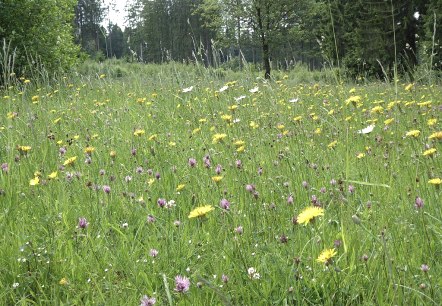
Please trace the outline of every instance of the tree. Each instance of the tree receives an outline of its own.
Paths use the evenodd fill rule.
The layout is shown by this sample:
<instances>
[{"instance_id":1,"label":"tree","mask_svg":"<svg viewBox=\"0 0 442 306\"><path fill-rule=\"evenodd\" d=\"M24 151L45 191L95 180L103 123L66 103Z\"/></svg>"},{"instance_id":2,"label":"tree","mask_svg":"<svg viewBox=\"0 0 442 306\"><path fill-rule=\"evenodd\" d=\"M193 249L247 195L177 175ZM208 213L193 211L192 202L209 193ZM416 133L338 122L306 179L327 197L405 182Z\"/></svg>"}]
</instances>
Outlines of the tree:
<instances>
[{"instance_id":1,"label":"tree","mask_svg":"<svg viewBox=\"0 0 442 306\"><path fill-rule=\"evenodd\" d=\"M58 1L46 0L35 1L29 0L15 1L17 0L0 0L0 42L10 44L12 50L14 50L16 55L15 68L16 72L25 73L30 70L35 63L41 63L45 69L51 72L71 68L76 62L79 49L74 43L73 38L73 31L72 24L75 2L74 0L62 0ZM4 61L0 61L0 71L5 71L6 67L2 66Z\"/></svg>"}]
</instances>

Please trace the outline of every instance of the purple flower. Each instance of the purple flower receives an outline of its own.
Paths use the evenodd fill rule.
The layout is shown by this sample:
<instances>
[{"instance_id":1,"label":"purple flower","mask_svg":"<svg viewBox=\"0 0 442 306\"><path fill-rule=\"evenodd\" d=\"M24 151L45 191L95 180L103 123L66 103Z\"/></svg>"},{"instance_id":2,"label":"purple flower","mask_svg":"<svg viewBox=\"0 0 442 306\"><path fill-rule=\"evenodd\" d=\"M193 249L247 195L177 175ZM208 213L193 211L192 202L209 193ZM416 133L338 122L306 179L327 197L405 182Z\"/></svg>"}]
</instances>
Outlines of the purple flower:
<instances>
[{"instance_id":1,"label":"purple flower","mask_svg":"<svg viewBox=\"0 0 442 306\"><path fill-rule=\"evenodd\" d=\"M340 247L342 243L342 241L338 239L334 241L334 246L336 249Z\"/></svg>"},{"instance_id":2,"label":"purple flower","mask_svg":"<svg viewBox=\"0 0 442 306\"><path fill-rule=\"evenodd\" d=\"M59 153L60 155L64 155L66 152L67 151L65 147L60 147L59 149Z\"/></svg>"},{"instance_id":3,"label":"purple flower","mask_svg":"<svg viewBox=\"0 0 442 306\"><path fill-rule=\"evenodd\" d=\"M180 293L184 293L188 291L190 286L190 281L188 278L184 276L179 275L175 277L175 291Z\"/></svg>"},{"instance_id":4,"label":"purple flower","mask_svg":"<svg viewBox=\"0 0 442 306\"><path fill-rule=\"evenodd\" d=\"M236 166L236 168L241 169L242 167L242 161L240 160L236 160L235 164Z\"/></svg>"},{"instance_id":5,"label":"purple flower","mask_svg":"<svg viewBox=\"0 0 442 306\"><path fill-rule=\"evenodd\" d=\"M140 166L136 168L136 173L139 174L143 173L143 168Z\"/></svg>"},{"instance_id":6,"label":"purple flower","mask_svg":"<svg viewBox=\"0 0 442 306\"><path fill-rule=\"evenodd\" d=\"M150 223L154 223L156 220L154 216L152 215L148 215L147 218L147 222Z\"/></svg>"},{"instance_id":7,"label":"purple flower","mask_svg":"<svg viewBox=\"0 0 442 306\"><path fill-rule=\"evenodd\" d=\"M316 195L312 195L311 197L311 201L314 206L318 204L318 200Z\"/></svg>"},{"instance_id":8,"label":"purple flower","mask_svg":"<svg viewBox=\"0 0 442 306\"><path fill-rule=\"evenodd\" d=\"M242 233L243 235L243 227L241 226L239 226L235 228L235 231L236 233L241 235Z\"/></svg>"},{"instance_id":9,"label":"purple flower","mask_svg":"<svg viewBox=\"0 0 442 306\"><path fill-rule=\"evenodd\" d=\"M210 168L211 167L211 163L210 156L208 155L206 155L203 159L204 164L206 168Z\"/></svg>"},{"instance_id":10,"label":"purple flower","mask_svg":"<svg viewBox=\"0 0 442 306\"><path fill-rule=\"evenodd\" d=\"M151 249L149 253L151 257L155 257L153 258L157 257L159 252L157 252L159 251L155 249Z\"/></svg>"},{"instance_id":11,"label":"purple flower","mask_svg":"<svg viewBox=\"0 0 442 306\"><path fill-rule=\"evenodd\" d=\"M104 176L106 172L104 169L100 169L102 170L99 170L99 174L100 176Z\"/></svg>"},{"instance_id":12,"label":"purple flower","mask_svg":"<svg viewBox=\"0 0 442 306\"><path fill-rule=\"evenodd\" d=\"M137 150L134 148L131 149L131 153L134 157L137 153Z\"/></svg>"},{"instance_id":13,"label":"purple flower","mask_svg":"<svg viewBox=\"0 0 442 306\"><path fill-rule=\"evenodd\" d=\"M418 209L422 208L424 206L424 202L420 197L416 197L415 202L415 208Z\"/></svg>"},{"instance_id":14,"label":"purple flower","mask_svg":"<svg viewBox=\"0 0 442 306\"><path fill-rule=\"evenodd\" d=\"M259 174L257 175L262 175L263 171L262 167L259 167L257 173Z\"/></svg>"},{"instance_id":15,"label":"purple flower","mask_svg":"<svg viewBox=\"0 0 442 306\"><path fill-rule=\"evenodd\" d=\"M223 283L227 283L229 280L228 276L224 274L222 274L221 279Z\"/></svg>"},{"instance_id":16,"label":"purple flower","mask_svg":"<svg viewBox=\"0 0 442 306\"><path fill-rule=\"evenodd\" d=\"M215 169L216 174L218 174L219 175L222 171L222 166L219 164L218 164Z\"/></svg>"},{"instance_id":17,"label":"purple flower","mask_svg":"<svg viewBox=\"0 0 442 306\"><path fill-rule=\"evenodd\" d=\"M422 264L421 267L421 271L423 271L425 273L429 271L429 266L425 264Z\"/></svg>"},{"instance_id":18,"label":"purple flower","mask_svg":"<svg viewBox=\"0 0 442 306\"><path fill-rule=\"evenodd\" d=\"M326 188L325 187L321 187L320 192L322 193L326 193Z\"/></svg>"},{"instance_id":19,"label":"purple flower","mask_svg":"<svg viewBox=\"0 0 442 306\"><path fill-rule=\"evenodd\" d=\"M255 190L255 186L251 184L247 184L246 187L245 187L248 192L253 192Z\"/></svg>"},{"instance_id":20,"label":"purple flower","mask_svg":"<svg viewBox=\"0 0 442 306\"><path fill-rule=\"evenodd\" d=\"M84 217L80 217L78 223L78 228L85 229L87 226L88 228L89 223L87 221Z\"/></svg>"},{"instance_id":21,"label":"purple flower","mask_svg":"<svg viewBox=\"0 0 442 306\"><path fill-rule=\"evenodd\" d=\"M230 202L226 199L222 199L220 202L220 204L219 204L222 209L229 210L230 206Z\"/></svg>"},{"instance_id":22,"label":"purple flower","mask_svg":"<svg viewBox=\"0 0 442 306\"><path fill-rule=\"evenodd\" d=\"M355 189L356 188L352 185L349 185L348 188L348 192L352 194L354 193Z\"/></svg>"},{"instance_id":23,"label":"purple flower","mask_svg":"<svg viewBox=\"0 0 442 306\"><path fill-rule=\"evenodd\" d=\"M287 199L287 203L289 204L293 204L294 200L293 196L291 195L289 195Z\"/></svg>"},{"instance_id":24,"label":"purple flower","mask_svg":"<svg viewBox=\"0 0 442 306\"><path fill-rule=\"evenodd\" d=\"M167 201L165 199L159 198L157 201L158 206L162 208L163 207L166 205Z\"/></svg>"},{"instance_id":25,"label":"purple flower","mask_svg":"<svg viewBox=\"0 0 442 306\"><path fill-rule=\"evenodd\" d=\"M303 180L302 185L305 189L307 189L309 185L308 184L305 180L304 182Z\"/></svg>"},{"instance_id":26,"label":"purple flower","mask_svg":"<svg viewBox=\"0 0 442 306\"><path fill-rule=\"evenodd\" d=\"M9 167L7 163L2 163L1 166L2 171L3 171L7 173L9 171Z\"/></svg>"},{"instance_id":27,"label":"purple flower","mask_svg":"<svg viewBox=\"0 0 442 306\"><path fill-rule=\"evenodd\" d=\"M158 172L156 172L155 177L158 181L161 177L160 173Z\"/></svg>"},{"instance_id":28,"label":"purple flower","mask_svg":"<svg viewBox=\"0 0 442 306\"><path fill-rule=\"evenodd\" d=\"M105 184L102 188L105 193L108 194L112 191L111 190L110 186L106 185Z\"/></svg>"},{"instance_id":29,"label":"purple flower","mask_svg":"<svg viewBox=\"0 0 442 306\"><path fill-rule=\"evenodd\" d=\"M175 220L173 224L175 225L173 226L179 227L181 225L181 221L177 220Z\"/></svg>"},{"instance_id":30,"label":"purple flower","mask_svg":"<svg viewBox=\"0 0 442 306\"><path fill-rule=\"evenodd\" d=\"M125 182L127 183L131 181L132 179L132 177L128 175L125 177Z\"/></svg>"},{"instance_id":31,"label":"purple flower","mask_svg":"<svg viewBox=\"0 0 442 306\"><path fill-rule=\"evenodd\" d=\"M154 297L150 297L150 298L146 295L145 295L141 298L140 302L140 306L152 306L156 303L156 299Z\"/></svg>"},{"instance_id":32,"label":"purple flower","mask_svg":"<svg viewBox=\"0 0 442 306\"><path fill-rule=\"evenodd\" d=\"M195 167L197 162L195 158L189 158L188 161L188 165L191 167Z\"/></svg>"}]
</instances>

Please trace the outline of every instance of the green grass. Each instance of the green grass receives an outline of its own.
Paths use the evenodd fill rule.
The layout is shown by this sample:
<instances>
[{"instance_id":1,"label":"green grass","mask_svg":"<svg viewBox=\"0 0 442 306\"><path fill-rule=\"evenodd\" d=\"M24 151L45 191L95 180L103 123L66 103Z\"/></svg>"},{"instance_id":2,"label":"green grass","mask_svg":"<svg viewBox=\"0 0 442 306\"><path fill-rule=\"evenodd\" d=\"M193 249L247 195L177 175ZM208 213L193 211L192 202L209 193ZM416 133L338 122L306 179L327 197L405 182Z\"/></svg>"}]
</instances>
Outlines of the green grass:
<instances>
[{"instance_id":1,"label":"green grass","mask_svg":"<svg viewBox=\"0 0 442 306\"><path fill-rule=\"evenodd\" d=\"M386 84L335 85L328 76L299 77L294 73L275 72L275 81L266 82L253 72L208 71L202 68L172 64L160 66L117 63L84 66L81 71L49 84L19 80L0 96L0 163L8 164L8 171L0 171L0 229L2 233L0 255L0 305L19 305L137 305L144 294L157 299L157 305L385 305L441 304L442 201L440 185L429 184L429 179L442 178L441 140L427 138L441 129L441 87L417 84L408 92L402 82L396 104L394 89ZM306 225L294 224L293 219L314 202L324 209L324 215ZM212 205L215 209L202 218L188 219L191 210L201 205ZM189 277L191 284L188 293L175 292L176 275ZM333 248L338 252L327 265L316 260L323 250ZM159 207L157 200L175 201L171 208ZM374 123L374 131L365 135L356 132ZM230 201L230 209L226 211L219 206L221 198ZM84 229L78 228L79 217L85 217L89 225ZM221 182L214 183L217 165L221 165ZM221 142L213 143L213 134L227 134ZM423 208L415 209L416 196L424 200ZM345 103L350 96L360 96L360 102ZM76 156L73 165L62 166L67 159ZM430 147L437 151L431 156L422 155ZM244 141L244 152L238 152L238 140ZM418 137L405 135L412 130L420 130ZM86 146L95 148L90 156L84 152ZM252 266L256 271L255 279L247 273ZM37 177L40 183L31 187L29 181ZM245 189L248 184L254 185L256 194ZM197 160L194 167L188 166L189 157ZM31 146L28 152L19 151L19 146ZM210 168L205 167L205 156L210 156ZM58 177L49 180L48 175L56 171ZM152 249L159 251L156 257L149 256ZM429 266L428 273L421 270L423 263ZM155 217L155 222L147 222L149 214ZM243 226L243 234L235 232L238 226ZM372 111L375 106L383 106L380 112ZM103 192L103 186L110 186L110 193ZM179 184L186 184L182 190L176 191ZM255 94L248 91L255 87L259 89ZM226 83L229 89L218 92ZM194 90L182 92L192 85ZM287 203L291 194L294 203ZM239 159L243 167L235 166ZM395 119L387 125L384 120Z\"/></svg>"}]
</instances>

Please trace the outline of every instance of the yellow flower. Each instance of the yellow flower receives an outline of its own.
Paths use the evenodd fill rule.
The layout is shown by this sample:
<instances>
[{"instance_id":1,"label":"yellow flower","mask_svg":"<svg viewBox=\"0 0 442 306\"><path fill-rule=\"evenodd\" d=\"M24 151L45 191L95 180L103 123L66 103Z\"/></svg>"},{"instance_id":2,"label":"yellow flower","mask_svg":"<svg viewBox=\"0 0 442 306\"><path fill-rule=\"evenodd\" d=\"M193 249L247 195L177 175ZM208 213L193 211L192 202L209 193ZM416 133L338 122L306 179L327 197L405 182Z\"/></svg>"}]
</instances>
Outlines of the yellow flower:
<instances>
[{"instance_id":1,"label":"yellow flower","mask_svg":"<svg viewBox=\"0 0 442 306\"><path fill-rule=\"evenodd\" d=\"M109 154L111 158L115 158L117 153L115 152L117 151L112 151L114 150L110 151L110 152Z\"/></svg>"},{"instance_id":2,"label":"yellow flower","mask_svg":"<svg viewBox=\"0 0 442 306\"><path fill-rule=\"evenodd\" d=\"M39 101L39 96L37 95L35 96L34 96L31 98L33 103L35 104L36 103Z\"/></svg>"},{"instance_id":3,"label":"yellow flower","mask_svg":"<svg viewBox=\"0 0 442 306\"><path fill-rule=\"evenodd\" d=\"M14 119L17 115L17 113L15 112L8 112L7 114L7 118L10 119Z\"/></svg>"},{"instance_id":4,"label":"yellow flower","mask_svg":"<svg viewBox=\"0 0 442 306\"><path fill-rule=\"evenodd\" d=\"M104 74L102 74L98 77L101 79L105 78L107 76Z\"/></svg>"},{"instance_id":5,"label":"yellow flower","mask_svg":"<svg viewBox=\"0 0 442 306\"><path fill-rule=\"evenodd\" d=\"M351 102L354 106L362 104L361 103L361 97L359 96L351 96L345 101L346 105L349 105Z\"/></svg>"},{"instance_id":6,"label":"yellow flower","mask_svg":"<svg viewBox=\"0 0 442 306\"><path fill-rule=\"evenodd\" d=\"M302 120L302 116L296 116L298 117L294 117L293 120L296 122L298 122Z\"/></svg>"},{"instance_id":7,"label":"yellow flower","mask_svg":"<svg viewBox=\"0 0 442 306\"><path fill-rule=\"evenodd\" d=\"M375 113L383 113L383 109L384 110L382 106L379 105L374 107L370 110L370 113L374 114Z\"/></svg>"},{"instance_id":8,"label":"yellow flower","mask_svg":"<svg viewBox=\"0 0 442 306\"><path fill-rule=\"evenodd\" d=\"M89 154L93 153L95 150L95 148L91 146L89 146L84 149L84 153Z\"/></svg>"},{"instance_id":9,"label":"yellow flower","mask_svg":"<svg viewBox=\"0 0 442 306\"><path fill-rule=\"evenodd\" d=\"M152 178L148 180L148 185L151 186L155 181L156 180Z\"/></svg>"},{"instance_id":10,"label":"yellow flower","mask_svg":"<svg viewBox=\"0 0 442 306\"><path fill-rule=\"evenodd\" d=\"M337 144L337 140L334 141L330 143L329 143L327 147L330 148L334 148Z\"/></svg>"},{"instance_id":11,"label":"yellow flower","mask_svg":"<svg viewBox=\"0 0 442 306\"><path fill-rule=\"evenodd\" d=\"M141 129L136 129L133 134L135 136L141 136L145 134L145 130Z\"/></svg>"},{"instance_id":12,"label":"yellow flower","mask_svg":"<svg viewBox=\"0 0 442 306\"><path fill-rule=\"evenodd\" d=\"M18 146L17 149L22 153L26 153L31 150L31 146Z\"/></svg>"},{"instance_id":13,"label":"yellow flower","mask_svg":"<svg viewBox=\"0 0 442 306\"><path fill-rule=\"evenodd\" d=\"M409 83L411 84L406 85L404 89L406 90L404 91L409 91L413 88L414 84L413 83Z\"/></svg>"},{"instance_id":14,"label":"yellow flower","mask_svg":"<svg viewBox=\"0 0 442 306\"><path fill-rule=\"evenodd\" d=\"M256 129L260 127L259 126L255 121L251 121L249 124L249 125L252 129Z\"/></svg>"},{"instance_id":15,"label":"yellow flower","mask_svg":"<svg viewBox=\"0 0 442 306\"><path fill-rule=\"evenodd\" d=\"M76 161L77 157L78 156L73 156L75 157L68 158L68 159L64 161L63 165L66 166L71 165Z\"/></svg>"},{"instance_id":16,"label":"yellow flower","mask_svg":"<svg viewBox=\"0 0 442 306\"><path fill-rule=\"evenodd\" d=\"M61 117L58 118L53 121L54 125L55 124L59 123L61 121Z\"/></svg>"},{"instance_id":17,"label":"yellow flower","mask_svg":"<svg viewBox=\"0 0 442 306\"><path fill-rule=\"evenodd\" d=\"M408 131L406 134L407 137L418 137L420 135L420 131L418 130L410 130L412 131Z\"/></svg>"},{"instance_id":18,"label":"yellow flower","mask_svg":"<svg viewBox=\"0 0 442 306\"><path fill-rule=\"evenodd\" d=\"M62 278L59 282L60 285L64 286L68 285L68 280L66 278Z\"/></svg>"},{"instance_id":19,"label":"yellow flower","mask_svg":"<svg viewBox=\"0 0 442 306\"><path fill-rule=\"evenodd\" d=\"M154 135L151 135L148 139L151 141L153 141L157 139L157 134L152 134Z\"/></svg>"},{"instance_id":20,"label":"yellow flower","mask_svg":"<svg viewBox=\"0 0 442 306\"><path fill-rule=\"evenodd\" d=\"M356 156L358 159L364 158L362 157L365 157L365 153L362 152L360 153Z\"/></svg>"},{"instance_id":21,"label":"yellow flower","mask_svg":"<svg viewBox=\"0 0 442 306\"><path fill-rule=\"evenodd\" d=\"M212 179L213 182L218 183L223 179L223 176L213 176Z\"/></svg>"},{"instance_id":22,"label":"yellow flower","mask_svg":"<svg viewBox=\"0 0 442 306\"><path fill-rule=\"evenodd\" d=\"M223 141L227 136L227 134L218 134L220 133L213 135L212 139L212 143L215 144Z\"/></svg>"},{"instance_id":23,"label":"yellow flower","mask_svg":"<svg viewBox=\"0 0 442 306\"><path fill-rule=\"evenodd\" d=\"M50 174L48 176L49 179L55 179L56 178L58 174L57 171L55 171Z\"/></svg>"},{"instance_id":24,"label":"yellow flower","mask_svg":"<svg viewBox=\"0 0 442 306\"><path fill-rule=\"evenodd\" d=\"M436 153L437 150L435 148L431 148L423 152L423 156L431 156L435 153Z\"/></svg>"},{"instance_id":25,"label":"yellow flower","mask_svg":"<svg viewBox=\"0 0 442 306\"><path fill-rule=\"evenodd\" d=\"M237 110L236 109L239 107L237 105L232 105L227 108L231 111Z\"/></svg>"},{"instance_id":26,"label":"yellow flower","mask_svg":"<svg viewBox=\"0 0 442 306\"><path fill-rule=\"evenodd\" d=\"M436 124L437 123L437 119L435 118L431 118L430 120L429 118L427 122L428 126L432 126Z\"/></svg>"},{"instance_id":27,"label":"yellow flower","mask_svg":"<svg viewBox=\"0 0 442 306\"><path fill-rule=\"evenodd\" d=\"M177 193L178 192L184 189L185 185L186 184L179 184L176 189Z\"/></svg>"},{"instance_id":28,"label":"yellow flower","mask_svg":"<svg viewBox=\"0 0 442 306\"><path fill-rule=\"evenodd\" d=\"M236 140L238 141L234 142L234 145L238 147L240 147L244 145L246 143L242 140Z\"/></svg>"},{"instance_id":29,"label":"yellow flower","mask_svg":"<svg viewBox=\"0 0 442 306\"><path fill-rule=\"evenodd\" d=\"M30 186L34 186L39 185L40 180L38 179L40 178L36 177L35 178L30 180L29 184Z\"/></svg>"},{"instance_id":30,"label":"yellow flower","mask_svg":"<svg viewBox=\"0 0 442 306\"><path fill-rule=\"evenodd\" d=\"M297 222L300 224L304 224L305 225L309 223L315 219L316 217L323 216L324 214L324 209L319 207L312 206L306 208L299 214L297 218Z\"/></svg>"},{"instance_id":31,"label":"yellow flower","mask_svg":"<svg viewBox=\"0 0 442 306\"><path fill-rule=\"evenodd\" d=\"M392 122L393 124L394 118L390 118L384 121L385 126L386 125L390 125Z\"/></svg>"},{"instance_id":32,"label":"yellow flower","mask_svg":"<svg viewBox=\"0 0 442 306\"><path fill-rule=\"evenodd\" d=\"M332 259L337 253L335 249L326 249L321 252L322 253L318 256L317 261L317 262L321 263L325 263L326 264L330 263Z\"/></svg>"},{"instance_id":33,"label":"yellow flower","mask_svg":"<svg viewBox=\"0 0 442 306\"><path fill-rule=\"evenodd\" d=\"M441 140L442 138L442 131L438 131L440 132L435 132L428 137L428 139L436 139Z\"/></svg>"},{"instance_id":34,"label":"yellow flower","mask_svg":"<svg viewBox=\"0 0 442 306\"><path fill-rule=\"evenodd\" d=\"M195 128L192 132L192 134L195 134L201 131L201 128Z\"/></svg>"},{"instance_id":35,"label":"yellow flower","mask_svg":"<svg viewBox=\"0 0 442 306\"><path fill-rule=\"evenodd\" d=\"M190 212L188 218L203 217L208 213L213 210L214 210L214 207L210 205L205 205L207 206L201 206L194 209Z\"/></svg>"},{"instance_id":36,"label":"yellow flower","mask_svg":"<svg viewBox=\"0 0 442 306\"><path fill-rule=\"evenodd\" d=\"M238 147L236 151L239 153L241 153L245 151L245 146L244 145L239 147Z\"/></svg>"},{"instance_id":37,"label":"yellow flower","mask_svg":"<svg viewBox=\"0 0 442 306\"><path fill-rule=\"evenodd\" d=\"M435 179L431 179L427 182L430 184L434 185L438 185L442 184L442 180L439 178L433 178Z\"/></svg>"},{"instance_id":38,"label":"yellow flower","mask_svg":"<svg viewBox=\"0 0 442 306\"><path fill-rule=\"evenodd\" d=\"M278 124L277 127L277 129L282 130L286 127L282 124Z\"/></svg>"},{"instance_id":39,"label":"yellow flower","mask_svg":"<svg viewBox=\"0 0 442 306\"><path fill-rule=\"evenodd\" d=\"M24 84L29 84L31 81L29 79L25 79L24 82Z\"/></svg>"},{"instance_id":40,"label":"yellow flower","mask_svg":"<svg viewBox=\"0 0 442 306\"><path fill-rule=\"evenodd\" d=\"M221 116L222 120L229 122L232 120L232 115L229 115L225 114Z\"/></svg>"}]
</instances>

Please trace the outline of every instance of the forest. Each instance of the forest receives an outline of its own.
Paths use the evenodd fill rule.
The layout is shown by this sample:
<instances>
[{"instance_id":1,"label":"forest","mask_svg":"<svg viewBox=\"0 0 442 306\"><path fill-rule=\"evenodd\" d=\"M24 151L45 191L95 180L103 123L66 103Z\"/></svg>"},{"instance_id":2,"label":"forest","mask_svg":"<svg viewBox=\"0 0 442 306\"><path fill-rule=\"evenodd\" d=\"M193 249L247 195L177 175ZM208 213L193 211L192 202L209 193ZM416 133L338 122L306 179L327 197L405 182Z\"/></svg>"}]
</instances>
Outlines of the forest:
<instances>
[{"instance_id":1,"label":"forest","mask_svg":"<svg viewBox=\"0 0 442 306\"><path fill-rule=\"evenodd\" d=\"M111 5L99 0L57 0L28 1L0 0L0 40L3 44L2 71L13 63L6 57L15 51L14 68L23 69L38 62L50 71L69 68L87 57L100 61L110 58L123 58L129 61L148 63L164 63L172 61L188 63L200 62L207 67L231 69L241 69L250 63L269 77L271 69L289 69L302 64L312 70L331 68L341 69L342 74L353 79L360 77L391 78L396 72L412 78L417 67L440 71L442 56L441 48L442 34L440 23L442 12L442 0L394 0L387 1L341 0L135 0L127 2L125 13L126 26L122 28L107 17Z\"/></svg>"}]
</instances>

